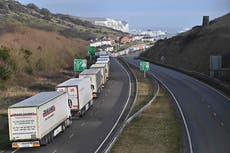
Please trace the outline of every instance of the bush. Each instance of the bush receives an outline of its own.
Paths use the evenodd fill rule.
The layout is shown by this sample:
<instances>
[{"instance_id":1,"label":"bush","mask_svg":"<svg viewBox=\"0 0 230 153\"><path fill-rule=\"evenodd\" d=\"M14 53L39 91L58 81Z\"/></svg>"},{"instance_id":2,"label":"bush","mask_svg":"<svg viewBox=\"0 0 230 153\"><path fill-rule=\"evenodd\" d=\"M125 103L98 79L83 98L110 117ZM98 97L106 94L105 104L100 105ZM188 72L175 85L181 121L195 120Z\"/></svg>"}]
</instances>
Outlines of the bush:
<instances>
[{"instance_id":1,"label":"bush","mask_svg":"<svg viewBox=\"0 0 230 153\"><path fill-rule=\"evenodd\" d=\"M1 66L0 67L0 79L5 80L9 79L11 74L10 70L5 67Z\"/></svg>"},{"instance_id":2,"label":"bush","mask_svg":"<svg viewBox=\"0 0 230 153\"><path fill-rule=\"evenodd\" d=\"M0 60L3 60L5 62L9 61L10 57L9 50L6 48L1 48L0 51Z\"/></svg>"},{"instance_id":3,"label":"bush","mask_svg":"<svg viewBox=\"0 0 230 153\"><path fill-rule=\"evenodd\" d=\"M30 66L26 66L28 67L25 67L25 72L29 75L33 75L33 68L30 67Z\"/></svg>"},{"instance_id":4,"label":"bush","mask_svg":"<svg viewBox=\"0 0 230 153\"><path fill-rule=\"evenodd\" d=\"M0 49L0 80L5 80L9 79L11 75L16 69L16 64L11 60L10 55L10 50L8 48L4 47L3 47L1 48Z\"/></svg>"},{"instance_id":5,"label":"bush","mask_svg":"<svg viewBox=\"0 0 230 153\"><path fill-rule=\"evenodd\" d=\"M24 57L27 63L30 63L30 57L32 54L33 53L29 50L25 49L20 49L23 51L24 55Z\"/></svg>"}]
</instances>

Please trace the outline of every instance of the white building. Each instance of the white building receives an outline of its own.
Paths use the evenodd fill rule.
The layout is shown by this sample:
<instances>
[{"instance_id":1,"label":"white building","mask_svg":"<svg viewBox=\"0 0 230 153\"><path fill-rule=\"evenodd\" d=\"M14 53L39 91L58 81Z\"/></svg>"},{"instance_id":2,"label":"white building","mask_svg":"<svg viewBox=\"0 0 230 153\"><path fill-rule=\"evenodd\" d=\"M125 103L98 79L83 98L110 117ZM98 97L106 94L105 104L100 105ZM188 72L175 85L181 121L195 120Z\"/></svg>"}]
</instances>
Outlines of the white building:
<instances>
[{"instance_id":1,"label":"white building","mask_svg":"<svg viewBox=\"0 0 230 153\"><path fill-rule=\"evenodd\" d=\"M113 43L109 40L104 40L100 41L92 42L91 41L90 46L96 47L100 47L106 45L107 45L111 46L112 44Z\"/></svg>"},{"instance_id":2,"label":"white building","mask_svg":"<svg viewBox=\"0 0 230 153\"><path fill-rule=\"evenodd\" d=\"M152 37L144 37L140 40L143 42L155 42L155 39Z\"/></svg>"},{"instance_id":3,"label":"white building","mask_svg":"<svg viewBox=\"0 0 230 153\"><path fill-rule=\"evenodd\" d=\"M123 21L111 19L109 18L104 18L106 19L96 20L94 22L95 25L104 26L117 30L124 32L129 32L129 24Z\"/></svg>"}]
</instances>

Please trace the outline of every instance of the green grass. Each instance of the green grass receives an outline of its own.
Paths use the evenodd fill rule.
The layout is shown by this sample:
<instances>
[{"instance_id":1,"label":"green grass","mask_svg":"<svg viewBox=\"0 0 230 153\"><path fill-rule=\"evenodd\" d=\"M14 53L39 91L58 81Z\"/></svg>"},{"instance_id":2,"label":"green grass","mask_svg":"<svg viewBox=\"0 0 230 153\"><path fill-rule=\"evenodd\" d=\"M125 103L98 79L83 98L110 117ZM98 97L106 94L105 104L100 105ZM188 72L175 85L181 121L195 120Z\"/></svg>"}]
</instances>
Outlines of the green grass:
<instances>
[{"instance_id":1,"label":"green grass","mask_svg":"<svg viewBox=\"0 0 230 153\"><path fill-rule=\"evenodd\" d=\"M145 111L133 120L125 129L119 138L117 142L113 147L111 151L113 153L178 153L180 150L180 131L179 124L175 116L175 113L169 101L169 98L165 92L161 90L159 95L154 104L153 104Z\"/></svg>"},{"instance_id":2,"label":"green grass","mask_svg":"<svg viewBox=\"0 0 230 153\"><path fill-rule=\"evenodd\" d=\"M133 108L133 109L130 114L130 116L137 112L140 109L151 100L154 95L154 86L153 81L148 78L144 78L144 76L143 72L141 72L136 68L132 67L132 68L134 71L138 81L138 93L137 97L138 96L134 107Z\"/></svg>"}]
</instances>

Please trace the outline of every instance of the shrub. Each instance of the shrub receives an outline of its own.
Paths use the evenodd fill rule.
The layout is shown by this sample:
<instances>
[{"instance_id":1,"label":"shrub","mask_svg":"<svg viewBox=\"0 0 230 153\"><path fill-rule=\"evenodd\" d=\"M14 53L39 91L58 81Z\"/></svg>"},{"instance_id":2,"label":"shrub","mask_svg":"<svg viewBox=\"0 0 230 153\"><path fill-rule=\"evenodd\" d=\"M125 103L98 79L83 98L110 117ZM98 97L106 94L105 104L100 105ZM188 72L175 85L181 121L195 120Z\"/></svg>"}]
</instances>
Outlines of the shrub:
<instances>
[{"instance_id":1,"label":"shrub","mask_svg":"<svg viewBox=\"0 0 230 153\"><path fill-rule=\"evenodd\" d=\"M10 54L10 49L9 49L5 47L1 47L0 50L0 80L5 80L9 79L11 75L16 69L16 65L12 59L11 61Z\"/></svg>"},{"instance_id":2,"label":"shrub","mask_svg":"<svg viewBox=\"0 0 230 153\"><path fill-rule=\"evenodd\" d=\"M29 50L25 49L20 49L23 51L24 55L24 57L27 63L30 63L30 57L32 54L33 53Z\"/></svg>"},{"instance_id":3,"label":"shrub","mask_svg":"<svg viewBox=\"0 0 230 153\"><path fill-rule=\"evenodd\" d=\"M7 68L3 66L0 66L0 79L5 80L9 79L11 74L10 70Z\"/></svg>"},{"instance_id":4,"label":"shrub","mask_svg":"<svg viewBox=\"0 0 230 153\"><path fill-rule=\"evenodd\" d=\"M9 61L10 58L9 49L5 48L1 48L0 51L0 59L4 61L5 62Z\"/></svg>"},{"instance_id":5,"label":"shrub","mask_svg":"<svg viewBox=\"0 0 230 153\"><path fill-rule=\"evenodd\" d=\"M25 72L29 75L33 75L33 71L32 67L28 66L26 67L25 68Z\"/></svg>"}]
</instances>

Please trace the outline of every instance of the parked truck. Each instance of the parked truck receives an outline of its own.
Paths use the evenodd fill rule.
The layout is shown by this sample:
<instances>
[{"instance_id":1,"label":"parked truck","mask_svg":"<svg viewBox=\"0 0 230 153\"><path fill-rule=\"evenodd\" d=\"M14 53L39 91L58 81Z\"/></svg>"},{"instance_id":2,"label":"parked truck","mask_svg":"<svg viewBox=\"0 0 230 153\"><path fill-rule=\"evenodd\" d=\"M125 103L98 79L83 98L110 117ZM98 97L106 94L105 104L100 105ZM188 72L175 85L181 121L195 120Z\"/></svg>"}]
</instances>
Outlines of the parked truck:
<instances>
[{"instance_id":1,"label":"parked truck","mask_svg":"<svg viewBox=\"0 0 230 153\"><path fill-rule=\"evenodd\" d=\"M91 81L89 77L85 77L87 78L73 78L66 81L57 85L56 88L57 91L63 91L67 92L68 98L68 102L71 108L71 112L73 116L82 116L93 104L93 98L91 86Z\"/></svg>"},{"instance_id":2,"label":"parked truck","mask_svg":"<svg viewBox=\"0 0 230 153\"><path fill-rule=\"evenodd\" d=\"M71 115L70 108L67 101L67 96L66 92L51 91L53 92L42 92L38 94L20 102L13 105L8 108L9 135L10 139L12 143L12 148L34 147L38 147L41 145L46 145L52 141L55 136L66 129L71 123Z\"/></svg>"},{"instance_id":3,"label":"parked truck","mask_svg":"<svg viewBox=\"0 0 230 153\"><path fill-rule=\"evenodd\" d=\"M90 69L100 69L101 71L100 70L102 77L103 75L103 83L102 81L103 87L104 87L106 83L107 79L106 75L107 71L106 73L107 68L106 70L106 64L102 63L100 64L95 64L91 65Z\"/></svg>"},{"instance_id":4,"label":"parked truck","mask_svg":"<svg viewBox=\"0 0 230 153\"><path fill-rule=\"evenodd\" d=\"M106 66L106 70L105 74L107 79L109 79L110 73L110 65L109 61L97 61L96 64L105 64Z\"/></svg>"},{"instance_id":5,"label":"parked truck","mask_svg":"<svg viewBox=\"0 0 230 153\"><path fill-rule=\"evenodd\" d=\"M109 54L105 51L99 51L101 52L96 52L96 56L99 56L97 57L102 56L107 56Z\"/></svg>"},{"instance_id":6,"label":"parked truck","mask_svg":"<svg viewBox=\"0 0 230 153\"><path fill-rule=\"evenodd\" d=\"M79 78L83 78L88 77L91 79L91 87L93 91L93 97L96 98L97 98L102 89L103 77L101 74L100 69L87 69L85 70L79 74Z\"/></svg>"},{"instance_id":7,"label":"parked truck","mask_svg":"<svg viewBox=\"0 0 230 153\"><path fill-rule=\"evenodd\" d=\"M110 56L108 55L101 55L103 56L99 56L99 58L108 58L109 60Z\"/></svg>"},{"instance_id":8,"label":"parked truck","mask_svg":"<svg viewBox=\"0 0 230 153\"><path fill-rule=\"evenodd\" d=\"M98 59L97 57L97 61L106 61L110 62L110 59L106 57L107 58L103 57L99 57Z\"/></svg>"}]
</instances>

